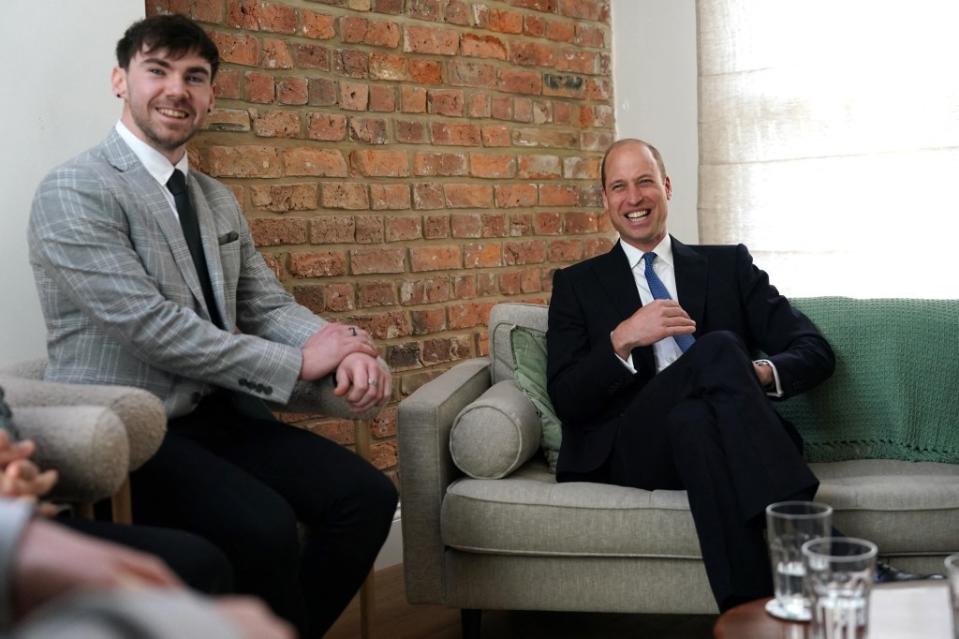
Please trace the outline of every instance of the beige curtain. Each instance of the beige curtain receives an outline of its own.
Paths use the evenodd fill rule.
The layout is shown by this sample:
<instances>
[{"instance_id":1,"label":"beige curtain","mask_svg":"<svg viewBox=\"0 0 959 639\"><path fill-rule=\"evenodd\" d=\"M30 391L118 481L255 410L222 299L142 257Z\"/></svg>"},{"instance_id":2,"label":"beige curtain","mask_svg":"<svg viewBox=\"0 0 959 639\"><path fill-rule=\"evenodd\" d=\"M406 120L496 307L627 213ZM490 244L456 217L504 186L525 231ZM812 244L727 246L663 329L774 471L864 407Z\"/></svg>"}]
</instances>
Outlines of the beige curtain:
<instances>
[{"instance_id":1,"label":"beige curtain","mask_svg":"<svg viewBox=\"0 0 959 639\"><path fill-rule=\"evenodd\" d=\"M700 149L699 225L702 243L744 243L782 291L790 295L847 295L861 297L959 297L959 90L959 0L698 0Z\"/></svg>"}]
</instances>

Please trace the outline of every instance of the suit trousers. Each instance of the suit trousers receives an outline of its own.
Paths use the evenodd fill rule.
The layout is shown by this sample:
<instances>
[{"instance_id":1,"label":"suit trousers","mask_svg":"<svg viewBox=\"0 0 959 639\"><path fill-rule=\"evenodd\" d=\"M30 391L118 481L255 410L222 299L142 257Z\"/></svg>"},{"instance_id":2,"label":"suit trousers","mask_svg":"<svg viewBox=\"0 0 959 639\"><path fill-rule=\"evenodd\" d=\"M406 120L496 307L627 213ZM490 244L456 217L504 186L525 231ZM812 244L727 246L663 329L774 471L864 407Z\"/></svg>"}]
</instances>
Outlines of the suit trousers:
<instances>
[{"instance_id":1,"label":"suit trousers","mask_svg":"<svg viewBox=\"0 0 959 639\"><path fill-rule=\"evenodd\" d=\"M135 522L176 527L202 535L220 548L232 563L237 591L262 597L276 613L293 623L304 638L322 636L348 604L370 570L390 528L397 501L397 490L386 476L358 456L332 441L277 421L261 402L222 391L206 397L192 414L170 421L166 437L157 454L132 475Z\"/></svg>"},{"instance_id":2,"label":"suit trousers","mask_svg":"<svg viewBox=\"0 0 959 639\"><path fill-rule=\"evenodd\" d=\"M609 483L648 489L686 489L711 589L721 610L772 593L772 576L764 534L766 505L786 499L813 499L819 483L802 458L799 434L775 412L757 380L748 351L737 335L723 330L703 335L683 356L651 379L623 412L607 467Z\"/></svg>"}]
</instances>

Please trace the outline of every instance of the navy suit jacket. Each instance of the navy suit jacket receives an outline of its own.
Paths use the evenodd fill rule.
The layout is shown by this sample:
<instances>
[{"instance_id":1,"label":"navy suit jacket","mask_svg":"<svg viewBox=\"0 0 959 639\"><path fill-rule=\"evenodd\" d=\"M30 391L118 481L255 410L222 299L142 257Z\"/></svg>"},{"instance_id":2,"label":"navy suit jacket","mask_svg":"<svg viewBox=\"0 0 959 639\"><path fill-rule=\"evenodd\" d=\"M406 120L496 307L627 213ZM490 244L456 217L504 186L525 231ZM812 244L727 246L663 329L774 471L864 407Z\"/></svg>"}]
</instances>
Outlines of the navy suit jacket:
<instances>
[{"instance_id":1,"label":"navy suit jacket","mask_svg":"<svg viewBox=\"0 0 959 639\"><path fill-rule=\"evenodd\" d=\"M618 423L616 419L656 372L652 346L638 347L632 352L635 375L625 368L613 351L609 333L642 306L626 255L618 244L607 253L555 272L547 333L548 363L548 391L563 425L563 439L557 472L587 473L599 467L609 456ZM832 349L809 319L798 311L769 282L767 274L755 266L746 246L687 246L672 237L674 265L678 297L683 308L696 322L696 338L712 331L727 330L739 336L753 355L761 352L776 365L785 398L811 388L831 375L835 364Z\"/></svg>"}]
</instances>

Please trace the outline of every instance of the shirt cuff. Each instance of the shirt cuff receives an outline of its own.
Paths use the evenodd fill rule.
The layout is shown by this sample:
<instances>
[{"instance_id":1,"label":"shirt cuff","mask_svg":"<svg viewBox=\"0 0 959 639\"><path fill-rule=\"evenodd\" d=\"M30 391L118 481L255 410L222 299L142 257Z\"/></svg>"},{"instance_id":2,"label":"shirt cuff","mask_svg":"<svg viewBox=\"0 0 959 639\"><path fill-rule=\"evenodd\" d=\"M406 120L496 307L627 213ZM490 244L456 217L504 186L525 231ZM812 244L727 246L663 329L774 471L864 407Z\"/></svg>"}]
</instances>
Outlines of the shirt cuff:
<instances>
[{"instance_id":1,"label":"shirt cuff","mask_svg":"<svg viewBox=\"0 0 959 639\"><path fill-rule=\"evenodd\" d=\"M633 365L632 361L632 357L631 352L627 359L624 359L617 354L614 349L614 355L629 372L635 375L637 372ZM612 342L612 331L610 334L610 339Z\"/></svg>"},{"instance_id":2,"label":"shirt cuff","mask_svg":"<svg viewBox=\"0 0 959 639\"><path fill-rule=\"evenodd\" d=\"M766 390L766 395L770 397L779 398L783 398L783 391L777 369L774 363L767 359L761 359L753 361L756 363L761 363L769 367L773 374L773 379L774 381L773 388Z\"/></svg>"}]
</instances>

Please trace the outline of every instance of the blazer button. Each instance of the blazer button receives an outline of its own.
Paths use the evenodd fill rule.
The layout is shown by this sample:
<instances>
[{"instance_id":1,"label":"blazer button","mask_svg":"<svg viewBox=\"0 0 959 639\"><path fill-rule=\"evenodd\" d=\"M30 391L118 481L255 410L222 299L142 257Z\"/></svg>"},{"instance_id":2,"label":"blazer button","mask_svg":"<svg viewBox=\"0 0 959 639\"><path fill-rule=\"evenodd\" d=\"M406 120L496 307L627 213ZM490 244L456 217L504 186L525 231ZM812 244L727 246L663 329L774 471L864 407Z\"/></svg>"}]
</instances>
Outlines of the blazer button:
<instances>
[{"instance_id":1,"label":"blazer button","mask_svg":"<svg viewBox=\"0 0 959 639\"><path fill-rule=\"evenodd\" d=\"M240 378L238 381L239 385L243 386L244 387L248 387L250 386L250 382L244 378Z\"/></svg>"},{"instance_id":2,"label":"blazer button","mask_svg":"<svg viewBox=\"0 0 959 639\"><path fill-rule=\"evenodd\" d=\"M268 396L272 394L272 387L268 386L266 386L263 392Z\"/></svg>"}]
</instances>

